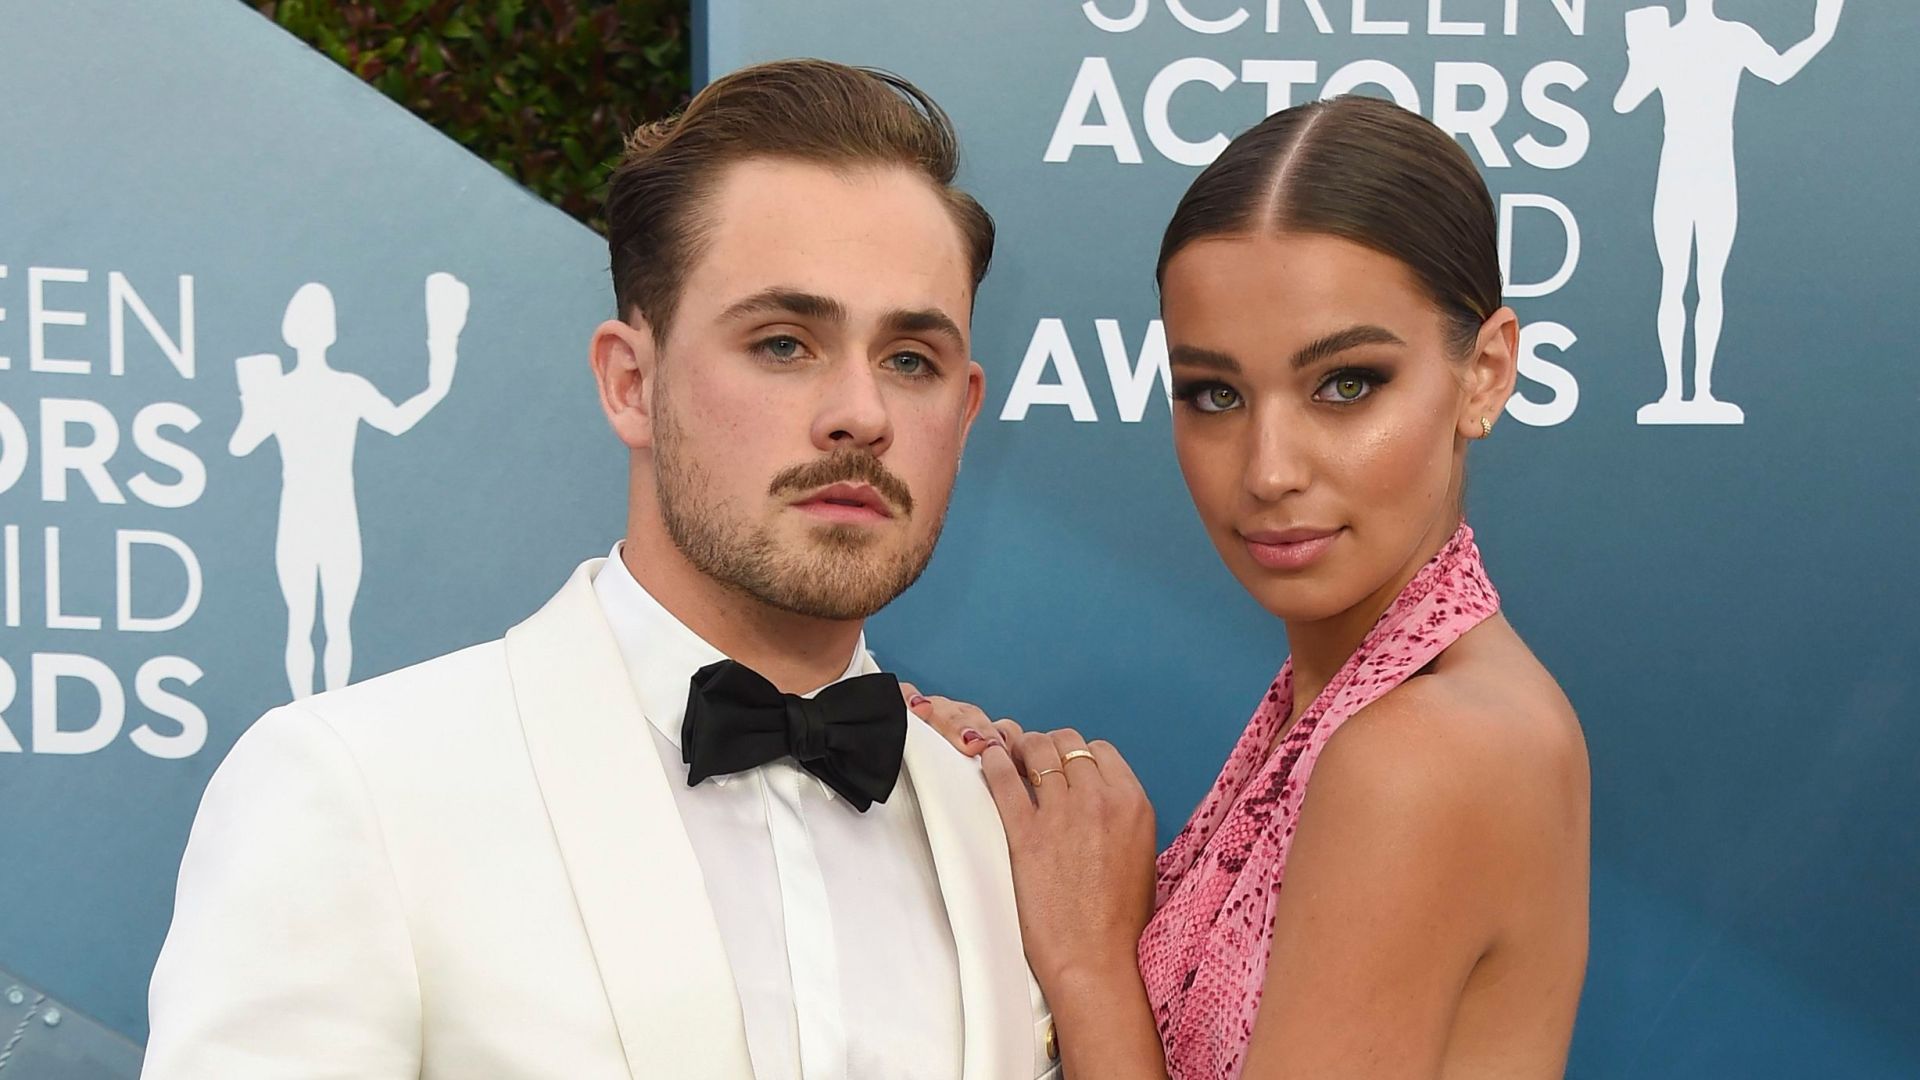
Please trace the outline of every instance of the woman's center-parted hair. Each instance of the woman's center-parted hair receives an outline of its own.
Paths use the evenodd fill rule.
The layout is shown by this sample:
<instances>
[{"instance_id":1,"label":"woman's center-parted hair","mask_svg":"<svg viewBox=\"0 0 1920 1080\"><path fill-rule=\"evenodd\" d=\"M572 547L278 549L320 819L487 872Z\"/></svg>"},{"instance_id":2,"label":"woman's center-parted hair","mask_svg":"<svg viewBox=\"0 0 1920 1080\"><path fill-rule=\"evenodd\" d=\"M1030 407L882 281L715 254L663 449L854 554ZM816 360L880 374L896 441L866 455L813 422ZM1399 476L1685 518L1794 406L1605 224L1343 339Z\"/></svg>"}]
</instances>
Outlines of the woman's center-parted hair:
<instances>
[{"instance_id":1,"label":"woman's center-parted hair","mask_svg":"<svg viewBox=\"0 0 1920 1080\"><path fill-rule=\"evenodd\" d=\"M1386 100L1350 95L1296 106L1276 113L1239 136L1197 177L1180 202L1164 234L1155 277L1162 285L1169 261L1187 244L1204 238L1286 231L1332 235L1386 254L1407 266L1448 323L1450 343L1458 355L1470 349L1482 326L1503 304L1495 204L1480 174L1458 143L1420 115Z\"/></svg>"},{"instance_id":2,"label":"woman's center-parted hair","mask_svg":"<svg viewBox=\"0 0 1920 1080\"><path fill-rule=\"evenodd\" d=\"M977 201L953 185L959 162L958 140L949 117L931 98L907 80L887 72L808 58L755 65L723 76L699 92L680 115L643 126L630 136L622 159L610 179L606 205L613 285L621 319L638 312L650 325L656 341L664 343L689 271L701 252L705 205L727 165L753 158L788 159L835 168L900 167L923 175L944 200L958 229L976 291L988 268L996 235L993 220Z\"/></svg>"}]
</instances>

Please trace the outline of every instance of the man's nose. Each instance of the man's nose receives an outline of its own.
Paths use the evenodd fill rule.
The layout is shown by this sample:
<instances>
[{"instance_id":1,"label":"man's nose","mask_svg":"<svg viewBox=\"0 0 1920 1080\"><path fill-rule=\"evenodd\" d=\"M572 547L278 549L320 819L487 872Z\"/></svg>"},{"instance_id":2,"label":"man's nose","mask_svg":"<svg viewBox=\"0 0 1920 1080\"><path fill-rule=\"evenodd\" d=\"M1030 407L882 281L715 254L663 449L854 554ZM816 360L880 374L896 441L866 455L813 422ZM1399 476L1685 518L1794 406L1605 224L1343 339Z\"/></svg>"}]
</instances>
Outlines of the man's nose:
<instances>
[{"instance_id":1,"label":"man's nose","mask_svg":"<svg viewBox=\"0 0 1920 1080\"><path fill-rule=\"evenodd\" d=\"M892 432L891 418L875 366L861 357L835 363L823 385L812 429L812 440L818 449L829 452L848 447L856 447L878 455L890 445Z\"/></svg>"}]
</instances>

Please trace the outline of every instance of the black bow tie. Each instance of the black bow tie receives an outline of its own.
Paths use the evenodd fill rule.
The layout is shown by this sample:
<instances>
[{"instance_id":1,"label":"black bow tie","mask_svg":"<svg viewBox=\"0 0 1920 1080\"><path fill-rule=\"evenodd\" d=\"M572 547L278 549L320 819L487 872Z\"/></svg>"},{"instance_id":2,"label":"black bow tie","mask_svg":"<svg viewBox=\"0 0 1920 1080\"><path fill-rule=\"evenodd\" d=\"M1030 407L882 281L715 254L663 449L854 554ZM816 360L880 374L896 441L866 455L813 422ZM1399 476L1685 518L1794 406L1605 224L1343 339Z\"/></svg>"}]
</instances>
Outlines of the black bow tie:
<instances>
[{"instance_id":1,"label":"black bow tie","mask_svg":"<svg viewBox=\"0 0 1920 1080\"><path fill-rule=\"evenodd\" d=\"M864 675L833 684L810 699L783 693L752 669L729 659L702 667L692 678L682 735L682 758L689 767L689 787L713 776L743 771L789 755L861 812L889 797L900 772L906 735L906 714L897 677L887 674Z\"/></svg>"}]
</instances>

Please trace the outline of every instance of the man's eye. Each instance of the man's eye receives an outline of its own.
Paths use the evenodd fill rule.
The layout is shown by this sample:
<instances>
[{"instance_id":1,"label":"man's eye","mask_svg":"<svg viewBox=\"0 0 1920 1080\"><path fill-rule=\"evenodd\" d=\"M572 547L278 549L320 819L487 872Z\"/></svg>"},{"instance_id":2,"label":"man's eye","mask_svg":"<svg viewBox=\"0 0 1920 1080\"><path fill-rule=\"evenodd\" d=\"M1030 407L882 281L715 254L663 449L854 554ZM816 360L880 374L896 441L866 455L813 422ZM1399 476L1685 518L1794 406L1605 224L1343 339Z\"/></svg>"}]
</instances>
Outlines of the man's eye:
<instances>
[{"instance_id":1,"label":"man's eye","mask_svg":"<svg viewBox=\"0 0 1920 1080\"><path fill-rule=\"evenodd\" d=\"M887 362L895 371L903 375L914 377L923 377L934 373L934 366L928 358L917 353L903 352L890 357Z\"/></svg>"},{"instance_id":2,"label":"man's eye","mask_svg":"<svg viewBox=\"0 0 1920 1080\"><path fill-rule=\"evenodd\" d=\"M755 345L755 350L774 360L789 361L798 357L803 349L801 342L796 338L788 335L779 335L762 340Z\"/></svg>"}]
</instances>

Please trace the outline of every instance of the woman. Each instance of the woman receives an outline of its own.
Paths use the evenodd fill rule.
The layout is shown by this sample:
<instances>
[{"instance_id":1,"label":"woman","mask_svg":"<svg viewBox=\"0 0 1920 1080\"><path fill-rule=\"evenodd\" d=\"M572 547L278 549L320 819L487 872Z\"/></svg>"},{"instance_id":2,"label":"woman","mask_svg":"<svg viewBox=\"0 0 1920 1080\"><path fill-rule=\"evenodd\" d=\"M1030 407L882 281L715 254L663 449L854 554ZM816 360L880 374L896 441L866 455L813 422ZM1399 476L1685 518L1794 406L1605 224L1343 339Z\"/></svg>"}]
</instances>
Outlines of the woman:
<instances>
[{"instance_id":1,"label":"woman","mask_svg":"<svg viewBox=\"0 0 1920 1080\"><path fill-rule=\"evenodd\" d=\"M1228 570L1285 627L1292 654L1263 698L1210 793L1155 867L1152 813L1133 775L1114 749L1066 730L1034 734L961 703L913 694L912 709L981 759L1006 827L1029 960L1054 1010L1066 1074L1082 1078L1548 1077L1563 1073L1586 958L1588 776L1579 724L1558 686L1504 619L1461 510L1468 443L1490 435L1514 384L1518 320L1502 303L1494 205L1476 169L1453 141L1417 115L1373 99L1348 97L1287 109L1242 135L1191 185L1167 229L1157 267L1174 384L1176 451L1196 509Z\"/></svg>"}]
</instances>

